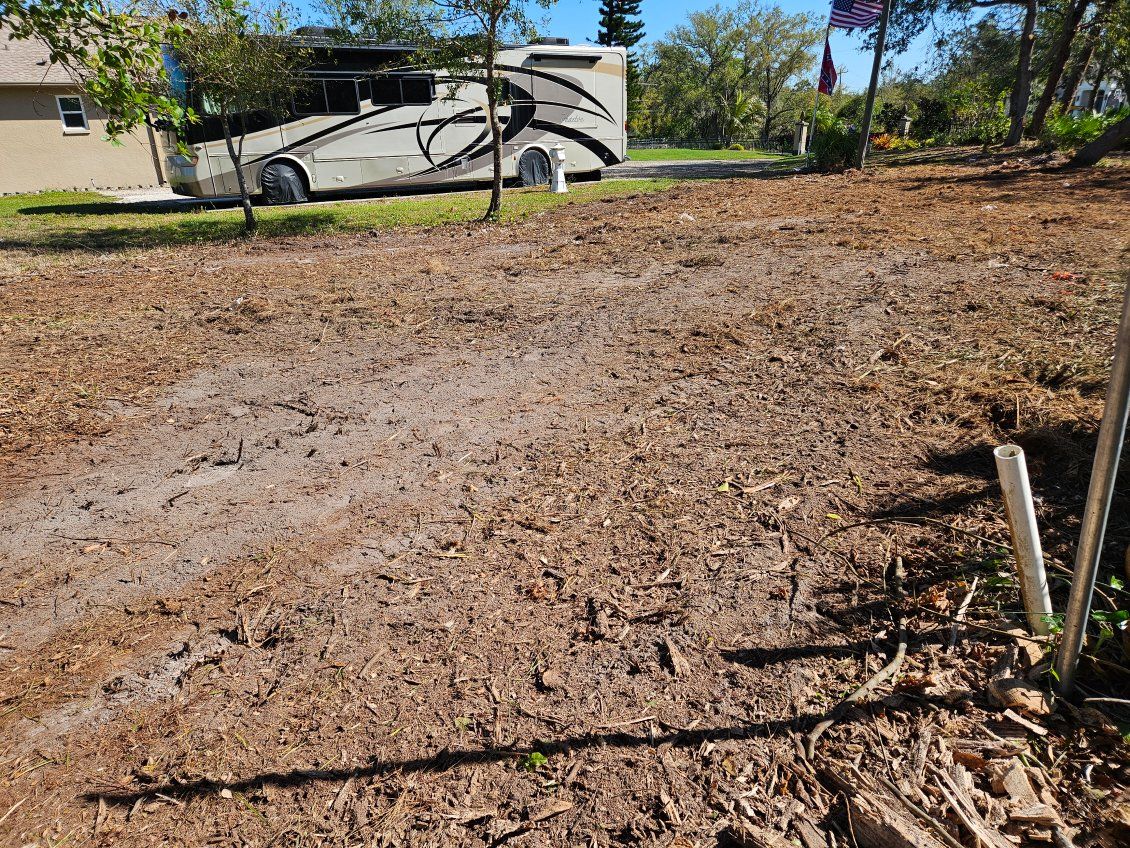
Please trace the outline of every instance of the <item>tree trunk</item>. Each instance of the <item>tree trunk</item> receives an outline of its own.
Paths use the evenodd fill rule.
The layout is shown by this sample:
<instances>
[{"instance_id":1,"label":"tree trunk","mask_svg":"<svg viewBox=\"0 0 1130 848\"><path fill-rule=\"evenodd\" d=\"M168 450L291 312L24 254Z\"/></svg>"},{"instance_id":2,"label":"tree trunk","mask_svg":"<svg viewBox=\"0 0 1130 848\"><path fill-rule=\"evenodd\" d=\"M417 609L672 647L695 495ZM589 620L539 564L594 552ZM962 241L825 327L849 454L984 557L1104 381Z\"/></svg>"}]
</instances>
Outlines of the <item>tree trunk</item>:
<instances>
[{"instance_id":1,"label":"tree trunk","mask_svg":"<svg viewBox=\"0 0 1130 848\"><path fill-rule=\"evenodd\" d=\"M1009 131L1004 143L1005 147L1018 145L1023 133L1025 116L1031 92L1031 61L1034 45L1034 36L1038 7L1037 0L1027 0L1025 7L1025 15L1021 38L1017 69L1017 75L1011 99L1011 122Z\"/></svg>"},{"instance_id":2,"label":"tree trunk","mask_svg":"<svg viewBox=\"0 0 1130 848\"><path fill-rule=\"evenodd\" d=\"M1047 115L1055 99L1055 93L1070 57L1072 45L1078 32L1090 0L1075 0L1068 5L1056 48L1051 60L1046 83L1027 130L1028 137L1037 137L1042 130Z\"/></svg>"},{"instance_id":3,"label":"tree trunk","mask_svg":"<svg viewBox=\"0 0 1130 848\"><path fill-rule=\"evenodd\" d=\"M246 233L250 235L254 234L257 224L240 161L241 157L235 147L231 133L229 116L225 113L221 118L226 145L231 159L235 168L241 199L241 204L244 212Z\"/></svg>"},{"instance_id":4,"label":"tree trunk","mask_svg":"<svg viewBox=\"0 0 1130 848\"><path fill-rule=\"evenodd\" d=\"M502 129L498 117L498 93L496 89L496 70L495 65L497 54L496 30L493 26L487 39L487 54L485 58L485 72L489 122L492 136L492 150L493 170L490 202L482 220L489 221L497 221L501 208L502 182Z\"/></svg>"},{"instance_id":5,"label":"tree trunk","mask_svg":"<svg viewBox=\"0 0 1130 848\"><path fill-rule=\"evenodd\" d=\"M1066 114L1071 112L1078 89L1080 83L1084 77L1097 48L1101 27L1095 22L1088 31L1081 53L1078 60L1064 80L1063 91L1059 99L1061 111Z\"/></svg>"},{"instance_id":6,"label":"tree trunk","mask_svg":"<svg viewBox=\"0 0 1130 848\"><path fill-rule=\"evenodd\" d=\"M1068 163L1068 167L1083 167L1095 165L1105 155L1130 140L1130 115L1128 115L1106 129L1098 138L1082 147Z\"/></svg>"},{"instance_id":7,"label":"tree trunk","mask_svg":"<svg viewBox=\"0 0 1130 848\"><path fill-rule=\"evenodd\" d=\"M773 99L771 91L771 72L768 66L766 69L766 90L765 103L766 111L761 140L763 148L767 148L771 131L772 115L772 105Z\"/></svg>"},{"instance_id":8,"label":"tree trunk","mask_svg":"<svg viewBox=\"0 0 1130 848\"><path fill-rule=\"evenodd\" d=\"M1105 77L1107 68L1105 60L1100 62L1096 70L1096 74L1093 80L1091 89L1088 98L1087 110L1092 113L1095 111L1099 89L1104 77Z\"/></svg>"}]
</instances>

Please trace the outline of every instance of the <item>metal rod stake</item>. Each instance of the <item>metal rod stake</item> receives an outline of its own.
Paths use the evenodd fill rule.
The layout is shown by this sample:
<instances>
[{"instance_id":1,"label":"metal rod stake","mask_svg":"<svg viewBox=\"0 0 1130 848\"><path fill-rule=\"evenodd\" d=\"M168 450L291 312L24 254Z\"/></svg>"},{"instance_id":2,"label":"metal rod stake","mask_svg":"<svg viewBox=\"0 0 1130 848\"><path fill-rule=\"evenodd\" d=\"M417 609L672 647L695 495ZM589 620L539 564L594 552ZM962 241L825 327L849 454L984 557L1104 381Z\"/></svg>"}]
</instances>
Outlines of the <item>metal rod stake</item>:
<instances>
[{"instance_id":1,"label":"metal rod stake","mask_svg":"<svg viewBox=\"0 0 1130 848\"><path fill-rule=\"evenodd\" d=\"M1074 688L1076 668L1085 637L1122 446L1125 437L1130 389L1130 284L1125 292L1110 378L1081 528L1073 576L1062 636L1054 666L1057 677L1057 689L1061 695L1069 695Z\"/></svg>"}]
</instances>

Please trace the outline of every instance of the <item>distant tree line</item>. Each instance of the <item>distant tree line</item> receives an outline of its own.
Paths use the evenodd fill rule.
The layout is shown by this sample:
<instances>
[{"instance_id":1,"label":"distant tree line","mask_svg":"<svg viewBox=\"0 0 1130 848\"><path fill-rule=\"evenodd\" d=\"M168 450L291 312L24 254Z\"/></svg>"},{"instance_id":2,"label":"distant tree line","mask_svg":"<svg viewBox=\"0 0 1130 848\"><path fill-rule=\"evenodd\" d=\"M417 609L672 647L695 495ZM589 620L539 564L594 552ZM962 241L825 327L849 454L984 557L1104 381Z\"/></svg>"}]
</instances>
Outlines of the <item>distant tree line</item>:
<instances>
[{"instance_id":1,"label":"distant tree line","mask_svg":"<svg viewBox=\"0 0 1130 848\"><path fill-rule=\"evenodd\" d=\"M638 109L632 115L631 130L638 135L701 138L759 137L765 143L779 135L791 135L792 126L807 100L810 109L817 51L822 44L824 25L819 19L805 14L788 14L777 6L765 6L751 0L745 0L732 7L715 6L689 15L687 21L650 45L643 56L642 93Z\"/></svg>"},{"instance_id":2,"label":"distant tree line","mask_svg":"<svg viewBox=\"0 0 1130 848\"><path fill-rule=\"evenodd\" d=\"M912 144L941 143L1017 144L1024 138L1081 143L1119 122L1122 114L1095 119L1088 114L1101 104L1100 87L1112 81L1125 92L1130 82L1130 0L900 0L894 5L887 54L894 59L928 28L935 33L933 54L926 67L907 73L888 69L878 96L878 134L896 134L904 115L911 119ZM808 117L813 105L817 55L827 21L744 0L730 7L717 6L687 15L687 21L645 48L642 63L642 97L631 118L636 135L687 138L759 137L763 142L788 140L796 120ZM860 119L862 96L841 89L822 107L817 130L838 120L849 127ZM1090 88L1080 117L1070 117L1080 88L1086 81ZM873 45L874 31L862 33L864 44Z\"/></svg>"}]
</instances>

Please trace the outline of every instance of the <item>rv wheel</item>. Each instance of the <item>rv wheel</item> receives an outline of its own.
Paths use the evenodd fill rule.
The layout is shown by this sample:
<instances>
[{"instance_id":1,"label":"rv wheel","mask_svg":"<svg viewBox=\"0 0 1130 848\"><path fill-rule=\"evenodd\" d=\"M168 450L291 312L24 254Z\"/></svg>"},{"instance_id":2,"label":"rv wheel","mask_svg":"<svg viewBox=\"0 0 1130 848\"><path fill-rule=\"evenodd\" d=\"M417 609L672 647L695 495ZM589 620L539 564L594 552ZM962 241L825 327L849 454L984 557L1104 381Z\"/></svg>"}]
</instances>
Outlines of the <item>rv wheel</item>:
<instances>
[{"instance_id":1,"label":"rv wheel","mask_svg":"<svg viewBox=\"0 0 1130 848\"><path fill-rule=\"evenodd\" d=\"M550 165L548 157L538 150L532 149L523 153L519 160L518 167L518 173L520 184L525 187L529 187L548 184L550 180Z\"/></svg>"},{"instance_id":2,"label":"rv wheel","mask_svg":"<svg viewBox=\"0 0 1130 848\"><path fill-rule=\"evenodd\" d=\"M305 202L307 198L306 188L302 177L295 168L284 162L275 162L266 166L263 170L260 178L263 197L268 205L288 204Z\"/></svg>"}]
</instances>

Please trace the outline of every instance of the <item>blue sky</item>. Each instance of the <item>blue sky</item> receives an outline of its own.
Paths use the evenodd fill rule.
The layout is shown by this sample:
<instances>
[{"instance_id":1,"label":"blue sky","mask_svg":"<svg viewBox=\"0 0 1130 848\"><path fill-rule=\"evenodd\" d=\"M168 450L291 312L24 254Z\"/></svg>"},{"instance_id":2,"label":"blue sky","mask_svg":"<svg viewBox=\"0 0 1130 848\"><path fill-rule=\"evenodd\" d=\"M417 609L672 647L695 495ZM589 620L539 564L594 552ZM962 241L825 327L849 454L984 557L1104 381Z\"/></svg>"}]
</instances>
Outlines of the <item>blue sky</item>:
<instances>
[{"instance_id":1,"label":"blue sky","mask_svg":"<svg viewBox=\"0 0 1130 848\"><path fill-rule=\"evenodd\" d=\"M546 34L567 36L573 41L589 41L594 40L598 26L598 0L559 0L550 11L550 19ZM642 0L641 7L647 40L658 39L685 20L690 12L709 8L717 3L724 6L733 5L722 0ZM836 68L844 75L844 86L854 89L865 89L871 70L872 54L862 49L862 37L860 33L850 35L841 30L832 30L831 47ZM766 0L772 5L779 5L789 13L806 13L826 21L832 0ZM899 68L909 68L928 60L930 38L921 36L906 54L894 59ZM813 79L817 75L814 66Z\"/></svg>"},{"instance_id":2,"label":"blue sky","mask_svg":"<svg viewBox=\"0 0 1130 848\"><path fill-rule=\"evenodd\" d=\"M575 44L594 40L597 32L599 0L558 0L549 11L544 34L567 37ZM862 49L862 35L857 32L851 35L841 30L833 30L831 40L833 59L847 89L860 90L866 88L871 68L872 54ZM733 5L725 0L642 0L641 5L647 40L657 39L685 21L689 12L709 8L717 2L724 6ZM898 68L907 69L920 65L928 65L932 57L929 35L923 35L903 55L890 57ZM818 18L826 20L832 0L763 0L763 2L776 3L790 13L806 12ZM297 0L299 8L309 10L314 4L314 0ZM817 75L813 67L813 79Z\"/></svg>"}]
</instances>

